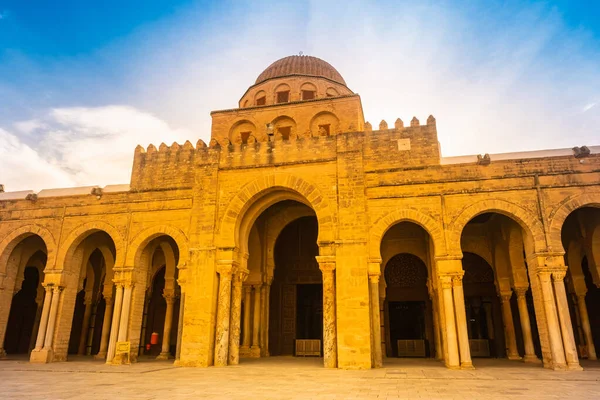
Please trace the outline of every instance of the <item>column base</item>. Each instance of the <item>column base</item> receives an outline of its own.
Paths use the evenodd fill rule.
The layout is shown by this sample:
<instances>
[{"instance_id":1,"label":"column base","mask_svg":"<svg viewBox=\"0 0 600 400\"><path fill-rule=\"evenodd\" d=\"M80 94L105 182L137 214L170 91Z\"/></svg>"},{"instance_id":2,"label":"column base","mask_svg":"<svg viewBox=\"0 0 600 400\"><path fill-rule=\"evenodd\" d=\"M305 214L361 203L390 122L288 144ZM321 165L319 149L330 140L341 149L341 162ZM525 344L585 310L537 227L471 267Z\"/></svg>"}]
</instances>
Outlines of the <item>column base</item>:
<instances>
[{"instance_id":1,"label":"column base","mask_svg":"<svg viewBox=\"0 0 600 400\"><path fill-rule=\"evenodd\" d=\"M567 365L567 369L571 371L582 371L583 369L580 365L579 363L575 364L569 364Z\"/></svg>"},{"instance_id":2,"label":"column base","mask_svg":"<svg viewBox=\"0 0 600 400\"><path fill-rule=\"evenodd\" d=\"M550 365L549 368L555 371L564 371L568 369L567 365L565 364L554 364L554 363Z\"/></svg>"},{"instance_id":3,"label":"column base","mask_svg":"<svg viewBox=\"0 0 600 400\"><path fill-rule=\"evenodd\" d=\"M459 370L462 368L458 365L450 365L446 363L444 363L445 367L452 370Z\"/></svg>"},{"instance_id":4,"label":"column base","mask_svg":"<svg viewBox=\"0 0 600 400\"><path fill-rule=\"evenodd\" d=\"M591 361L596 361L597 359L597 357L595 356L588 356L588 357L587 359Z\"/></svg>"},{"instance_id":5,"label":"column base","mask_svg":"<svg viewBox=\"0 0 600 400\"><path fill-rule=\"evenodd\" d=\"M156 358L156 360L165 360L172 359L173 357L170 352L161 352Z\"/></svg>"},{"instance_id":6,"label":"column base","mask_svg":"<svg viewBox=\"0 0 600 400\"><path fill-rule=\"evenodd\" d=\"M106 358L107 352L100 352L95 355L94 356L94 360L105 360Z\"/></svg>"},{"instance_id":7,"label":"column base","mask_svg":"<svg viewBox=\"0 0 600 400\"><path fill-rule=\"evenodd\" d=\"M112 365L130 365L131 363L130 358L129 360L128 354L117 354L112 360L111 362L107 362L107 364Z\"/></svg>"},{"instance_id":8,"label":"column base","mask_svg":"<svg viewBox=\"0 0 600 400\"><path fill-rule=\"evenodd\" d=\"M6 351L2 348L0 348L0 358L5 358L7 355Z\"/></svg>"},{"instance_id":9,"label":"column base","mask_svg":"<svg viewBox=\"0 0 600 400\"><path fill-rule=\"evenodd\" d=\"M460 369L467 370L473 370L475 369L472 363L473 362L462 362L460 368Z\"/></svg>"},{"instance_id":10,"label":"column base","mask_svg":"<svg viewBox=\"0 0 600 400\"><path fill-rule=\"evenodd\" d=\"M253 358L260 358L261 356L261 348L258 346L253 346L249 348L250 352L248 356L248 357Z\"/></svg>"},{"instance_id":11,"label":"column base","mask_svg":"<svg viewBox=\"0 0 600 400\"><path fill-rule=\"evenodd\" d=\"M518 361L522 360L522 357L518 355L507 355L507 359L513 361Z\"/></svg>"},{"instance_id":12,"label":"column base","mask_svg":"<svg viewBox=\"0 0 600 400\"><path fill-rule=\"evenodd\" d=\"M523 362L528 363L534 363L538 364L541 363L541 360L535 355L525 355L522 359Z\"/></svg>"},{"instance_id":13,"label":"column base","mask_svg":"<svg viewBox=\"0 0 600 400\"><path fill-rule=\"evenodd\" d=\"M240 346L240 348L239 352L240 358L245 358L250 357L251 352L249 346Z\"/></svg>"},{"instance_id":14,"label":"column base","mask_svg":"<svg viewBox=\"0 0 600 400\"><path fill-rule=\"evenodd\" d=\"M31 353L30 358L30 362L33 363L48 363L52 362L53 358L53 350L51 349L44 349L36 350L34 349Z\"/></svg>"}]
</instances>

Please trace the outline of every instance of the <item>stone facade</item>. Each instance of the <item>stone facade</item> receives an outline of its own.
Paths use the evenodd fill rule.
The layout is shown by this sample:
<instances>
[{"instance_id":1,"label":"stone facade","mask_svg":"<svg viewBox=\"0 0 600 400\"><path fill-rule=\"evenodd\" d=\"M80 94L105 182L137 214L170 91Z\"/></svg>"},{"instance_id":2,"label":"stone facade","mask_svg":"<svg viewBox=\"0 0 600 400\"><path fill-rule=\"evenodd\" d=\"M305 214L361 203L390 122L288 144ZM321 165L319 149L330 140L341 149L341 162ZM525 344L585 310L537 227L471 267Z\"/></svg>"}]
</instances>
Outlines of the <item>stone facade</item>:
<instances>
[{"instance_id":1,"label":"stone facade","mask_svg":"<svg viewBox=\"0 0 600 400\"><path fill-rule=\"evenodd\" d=\"M423 125L414 117L406 127L399 118L392 128L383 120L376 131L364 120L361 102L331 65L313 57L294 61L295 56L273 64L241 98L238 109L214 111L211 143L136 147L130 185L0 193L0 342L8 352L30 352L30 362L65 361L69 353L90 354L113 363L128 363L151 351L151 334L159 333L158 359L171 357L181 366L224 366L240 363L240 357L266 357L300 337L298 317L285 318L290 309L299 315L296 292L302 284L322 289L320 336L325 367L352 369L381 367L383 357L395 354L411 333L397 333L398 315L413 315L423 326L413 337L427 343L427 355L443 361L450 368L473 368L471 353L480 339L496 356L538 363L552 369L579 369L579 356L595 359L594 326L587 308L596 306L595 300L586 301L586 276L600 286L600 195L600 147L522 153L441 158L435 118L430 116ZM286 266L283 239L294 222L313 220L318 227L312 256L310 245ZM26 301L35 302L30 323L15 322ZM27 281L32 285L30 300L25 299ZM28 334L14 334L16 324ZM126 343L129 358L118 348ZM417 258L393 259L405 253ZM387 275L388 264L399 270ZM477 256L468 264L466 254Z\"/></svg>"}]
</instances>

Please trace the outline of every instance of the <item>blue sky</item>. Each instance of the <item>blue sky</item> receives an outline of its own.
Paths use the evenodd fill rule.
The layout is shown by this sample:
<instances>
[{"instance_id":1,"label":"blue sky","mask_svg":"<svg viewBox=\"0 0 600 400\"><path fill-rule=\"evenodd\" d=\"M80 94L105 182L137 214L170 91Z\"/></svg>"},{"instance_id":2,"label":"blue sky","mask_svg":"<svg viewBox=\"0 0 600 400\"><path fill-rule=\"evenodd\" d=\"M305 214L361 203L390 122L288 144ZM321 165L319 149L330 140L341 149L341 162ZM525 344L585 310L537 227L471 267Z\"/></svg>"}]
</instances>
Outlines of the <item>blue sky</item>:
<instances>
[{"instance_id":1,"label":"blue sky","mask_svg":"<svg viewBox=\"0 0 600 400\"><path fill-rule=\"evenodd\" d=\"M436 117L443 156L520 151L600 144L600 2L582 1L377 1L348 0L343 7L331 1L228 1L216 2L185 0L57 1L0 0L0 181L10 190L120 183L128 183L134 146L210 138L210 110L234 107L245 90L272 61L299 51L325 59L338 69L353 90L361 95L366 118L376 126L384 118L391 124L398 116L407 122L414 116L424 121L430 113Z\"/></svg>"}]
</instances>

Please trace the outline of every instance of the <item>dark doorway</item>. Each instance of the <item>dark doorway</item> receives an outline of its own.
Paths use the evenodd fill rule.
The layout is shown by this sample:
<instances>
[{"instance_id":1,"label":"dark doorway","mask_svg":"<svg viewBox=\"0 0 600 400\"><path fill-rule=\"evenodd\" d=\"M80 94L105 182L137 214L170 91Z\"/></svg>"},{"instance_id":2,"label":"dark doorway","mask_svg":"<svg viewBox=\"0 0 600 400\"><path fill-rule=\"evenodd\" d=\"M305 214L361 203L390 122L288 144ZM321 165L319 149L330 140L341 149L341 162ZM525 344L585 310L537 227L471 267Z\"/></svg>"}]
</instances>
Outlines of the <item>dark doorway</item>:
<instances>
[{"instance_id":1,"label":"dark doorway","mask_svg":"<svg viewBox=\"0 0 600 400\"><path fill-rule=\"evenodd\" d=\"M399 356L398 345L399 340L426 340L425 313L425 301L403 301L401 302L389 302L388 304L390 327L390 336L392 348L392 354L395 358ZM407 356L403 354L402 356Z\"/></svg>"},{"instance_id":2,"label":"dark doorway","mask_svg":"<svg viewBox=\"0 0 600 400\"><path fill-rule=\"evenodd\" d=\"M323 300L322 285L307 284L297 285L297 294L296 339L322 339L323 327Z\"/></svg>"},{"instance_id":3,"label":"dark doorway","mask_svg":"<svg viewBox=\"0 0 600 400\"><path fill-rule=\"evenodd\" d=\"M13 297L7 327L8 327L5 339L4 348L8 354L28 354L32 341L33 329L36 317L37 308L36 299L37 291L39 280L39 274L37 268L33 267L27 267L24 272L24 280L20 291Z\"/></svg>"},{"instance_id":4,"label":"dark doorway","mask_svg":"<svg viewBox=\"0 0 600 400\"><path fill-rule=\"evenodd\" d=\"M271 287L269 320L269 354L274 355L295 355L295 339L322 339L322 275L315 257L318 253L318 247L316 242L318 233L318 223L315 217L310 216L297 219L286 226L282 231L276 241L274 254L275 262L274 279Z\"/></svg>"}]
</instances>

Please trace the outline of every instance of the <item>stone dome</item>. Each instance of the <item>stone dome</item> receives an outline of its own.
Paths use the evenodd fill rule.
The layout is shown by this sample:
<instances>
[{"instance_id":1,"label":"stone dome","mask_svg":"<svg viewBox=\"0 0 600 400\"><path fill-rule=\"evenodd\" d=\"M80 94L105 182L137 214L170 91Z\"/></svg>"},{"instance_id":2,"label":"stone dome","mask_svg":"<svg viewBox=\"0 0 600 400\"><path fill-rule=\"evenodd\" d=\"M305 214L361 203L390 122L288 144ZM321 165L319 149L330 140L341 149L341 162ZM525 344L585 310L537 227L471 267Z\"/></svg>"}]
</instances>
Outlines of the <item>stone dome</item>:
<instances>
[{"instance_id":1,"label":"stone dome","mask_svg":"<svg viewBox=\"0 0 600 400\"><path fill-rule=\"evenodd\" d=\"M293 55L278 60L274 62L259 75L255 83L255 85L270 79L294 75L302 75L320 77L325 78L346 86L346 82L337 70L327 62L316 57L300 55Z\"/></svg>"}]
</instances>

